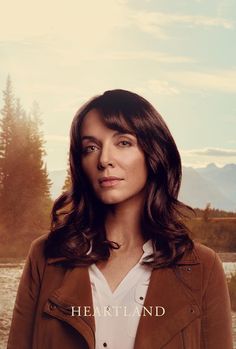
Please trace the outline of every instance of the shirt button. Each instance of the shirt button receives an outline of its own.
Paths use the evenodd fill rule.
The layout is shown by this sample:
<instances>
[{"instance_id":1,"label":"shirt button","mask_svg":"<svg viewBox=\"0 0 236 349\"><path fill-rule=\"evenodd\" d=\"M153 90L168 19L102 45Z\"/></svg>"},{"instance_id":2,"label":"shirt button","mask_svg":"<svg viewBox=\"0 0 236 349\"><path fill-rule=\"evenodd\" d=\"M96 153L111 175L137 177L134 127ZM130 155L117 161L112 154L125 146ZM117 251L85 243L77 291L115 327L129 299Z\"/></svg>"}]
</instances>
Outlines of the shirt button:
<instances>
[{"instance_id":1,"label":"shirt button","mask_svg":"<svg viewBox=\"0 0 236 349\"><path fill-rule=\"evenodd\" d=\"M142 300L145 298L141 296L140 295L139 299Z\"/></svg>"},{"instance_id":2,"label":"shirt button","mask_svg":"<svg viewBox=\"0 0 236 349\"><path fill-rule=\"evenodd\" d=\"M103 347L107 347L107 343L105 341L103 344Z\"/></svg>"}]
</instances>

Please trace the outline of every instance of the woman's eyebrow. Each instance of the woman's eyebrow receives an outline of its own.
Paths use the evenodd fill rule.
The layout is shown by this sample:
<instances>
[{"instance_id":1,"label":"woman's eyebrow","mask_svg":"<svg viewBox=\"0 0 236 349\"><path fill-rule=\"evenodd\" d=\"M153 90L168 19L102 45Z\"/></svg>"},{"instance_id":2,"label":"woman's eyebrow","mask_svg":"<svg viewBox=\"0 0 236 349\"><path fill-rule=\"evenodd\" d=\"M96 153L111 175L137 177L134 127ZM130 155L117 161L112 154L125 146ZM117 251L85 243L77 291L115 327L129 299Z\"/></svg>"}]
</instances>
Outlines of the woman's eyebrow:
<instances>
[{"instance_id":1,"label":"woman's eyebrow","mask_svg":"<svg viewBox=\"0 0 236 349\"><path fill-rule=\"evenodd\" d=\"M91 136L87 135L89 136L84 136L80 139L83 141L84 140L88 140L97 141L97 138L93 136Z\"/></svg>"},{"instance_id":2,"label":"woman's eyebrow","mask_svg":"<svg viewBox=\"0 0 236 349\"><path fill-rule=\"evenodd\" d=\"M114 137L123 135L124 136L129 136L136 137L132 134L127 132L128 133L122 132L116 131L118 132L115 132L112 136L113 139ZM82 136L81 141L86 140L95 141L99 141L95 136L85 135L86 136Z\"/></svg>"}]
</instances>

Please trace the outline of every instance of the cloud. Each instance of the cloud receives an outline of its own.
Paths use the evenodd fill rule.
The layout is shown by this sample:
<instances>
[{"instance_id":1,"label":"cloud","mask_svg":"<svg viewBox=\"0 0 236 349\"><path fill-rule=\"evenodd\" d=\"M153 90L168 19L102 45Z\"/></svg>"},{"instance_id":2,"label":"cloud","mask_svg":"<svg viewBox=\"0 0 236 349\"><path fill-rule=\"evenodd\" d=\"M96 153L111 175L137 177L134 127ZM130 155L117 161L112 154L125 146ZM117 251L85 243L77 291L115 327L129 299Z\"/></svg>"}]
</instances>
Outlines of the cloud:
<instances>
[{"instance_id":1,"label":"cloud","mask_svg":"<svg viewBox=\"0 0 236 349\"><path fill-rule=\"evenodd\" d=\"M198 155L199 156L215 156L219 157L220 156L227 157L236 156L236 149L232 149L216 148L204 148L202 149L183 150L182 149L181 153L186 156Z\"/></svg>"},{"instance_id":2,"label":"cloud","mask_svg":"<svg viewBox=\"0 0 236 349\"><path fill-rule=\"evenodd\" d=\"M80 66L81 62L85 61L86 62L99 62L99 63L107 61L111 62L112 61L128 61L126 62L133 61L147 61L168 64L196 63L196 59L192 57L177 55L173 55L163 52L148 51L143 50L137 51L115 51L111 49L104 49L102 53L97 52L93 54L89 53L86 51L82 52L78 52L75 47L75 50L57 49L57 61L60 62L60 66L66 67L64 66L75 67Z\"/></svg>"},{"instance_id":3,"label":"cloud","mask_svg":"<svg viewBox=\"0 0 236 349\"><path fill-rule=\"evenodd\" d=\"M181 85L186 87L197 88L203 91L213 90L221 92L232 93L236 93L236 69L224 69L220 70L207 73L205 72L186 71L182 71L167 73L166 74L172 82L173 81L177 82Z\"/></svg>"},{"instance_id":4,"label":"cloud","mask_svg":"<svg viewBox=\"0 0 236 349\"><path fill-rule=\"evenodd\" d=\"M130 8L128 1L114 0L102 0L98 1L90 0L85 1L79 0L69 0L65 3L54 0L49 1L43 0L39 2L28 0L15 1L9 0L2 5L0 19L0 41L9 41L27 40L31 41L35 39L44 40L51 40L53 46L56 41L60 39L62 47L71 42L78 44L82 52L84 48L88 49L92 46L99 47L109 38L110 39L114 30L118 28L126 28L135 27L144 32L153 34L160 38L167 38L166 27L181 24L190 27L198 26L203 27L220 27L226 29L231 29L235 26L233 22L221 16L215 17L174 13L139 11ZM9 26L9 18L11 22Z\"/></svg>"},{"instance_id":5,"label":"cloud","mask_svg":"<svg viewBox=\"0 0 236 349\"><path fill-rule=\"evenodd\" d=\"M189 27L220 27L226 29L230 29L234 28L234 22L222 17L215 17L196 15L189 15L174 13L154 12L134 11L129 13L129 17L130 21L141 30L144 32L153 34L158 37L164 39L168 37L164 30L165 27L172 26L176 24L182 24Z\"/></svg>"},{"instance_id":6,"label":"cloud","mask_svg":"<svg viewBox=\"0 0 236 349\"><path fill-rule=\"evenodd\" d=\"M174 95L178 95L180 92L176 87L172 86L171 85L168 81L162 80L158 80L152 79L154 80L150 80L146 81L145 85L141 87L136 89L140 94L146 94L144 95L151 93L157 95L165 95L169 96Z\"/></svg>"},{"instance_id":7,"label":"cloud","mask_svg":"<svg viewBox=\"0 0 236 349\"><path fill-rule=\"evenodd\" d=\"M185 166L198 167L204 167L208 165L210 163L214 163L218 166L221 167L226 165L230 163L235 163L236 165L236 148L232 149L218 148L213 148L208 147L210 148L195 149L187 150L180 150L180 151L182 162Z\"/></svg>"},{"instance_id":8,"label":"cloud","mask_svg":"<svg viewBox=\"0 0 236 349\"><path fill-rule=\"evenodd\" d=\"M96 60L100 59L105 60L139 60L146 60L164 63L192 63L196 61L192 57L182 56L170 55L166 53L162 52L147 51L143 50L141 51L123 51L104 53L105 54L96 55L96 57L84 57L84 59L89 60Z\"/></svg>"}]
</instances>

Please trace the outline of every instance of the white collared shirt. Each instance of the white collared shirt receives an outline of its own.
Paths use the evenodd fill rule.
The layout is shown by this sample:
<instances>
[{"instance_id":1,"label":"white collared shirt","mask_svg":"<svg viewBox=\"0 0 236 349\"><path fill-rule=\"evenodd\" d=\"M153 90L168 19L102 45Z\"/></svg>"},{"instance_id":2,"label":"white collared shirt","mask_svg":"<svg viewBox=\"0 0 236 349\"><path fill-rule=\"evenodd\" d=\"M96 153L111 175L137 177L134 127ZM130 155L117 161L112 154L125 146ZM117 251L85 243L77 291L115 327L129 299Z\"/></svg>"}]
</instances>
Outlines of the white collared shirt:
<instances>
[{"instance_id":1,"label":"white collared shirt","mask_svg":"<svg viewBox=\"0 0 236 349\"><path fill-rule=\"evenodd\" d=\"M96 344L95 349L121 349L133 349L135 337L142 309L149 283L152 270L152 268L140 264L143 258L153 253L153 249L152 240L150 239L142 247L144 252L137 264L131 269L118 286L112 294L112 292L103 274L98 268L94 262L89 268L89 274L92 290L93 303L96 329Z\"/></svg>"}]
</instances>

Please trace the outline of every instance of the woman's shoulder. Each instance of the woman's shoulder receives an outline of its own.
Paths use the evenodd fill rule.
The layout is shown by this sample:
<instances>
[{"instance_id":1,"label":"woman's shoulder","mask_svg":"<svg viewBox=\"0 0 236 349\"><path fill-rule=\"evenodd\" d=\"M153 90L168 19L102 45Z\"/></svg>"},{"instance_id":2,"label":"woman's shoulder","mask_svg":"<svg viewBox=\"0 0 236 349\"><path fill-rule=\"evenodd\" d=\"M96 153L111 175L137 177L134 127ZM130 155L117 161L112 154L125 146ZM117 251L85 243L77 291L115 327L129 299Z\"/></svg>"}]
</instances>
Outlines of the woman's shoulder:
<instances>
[{"instance_id":1,"label":"woman's shoulder","mask_svg":"<svg viewBox=\"0 0 236 349\"><path fill-rule=\"evenodd\" d=\"M47 233L44 233L38 237L34 239L31 243L30 247L29 252L33 251L35 253L37 252L42 254L44 250L45 243L49 235L48 231Z\"/></svg>"},{"instance_id":2,"label":"woman's shoulder","mask_svg":"<svg viewBox=\"0 0 236 349\"><path fill-rule=\"evenodd\" d=\"M207 288L213 284L214 279L220 280L219 282L225 283L225 275L223 265L221 260L219 256L215 250L201 243L197 242L193 240L193 249L189 251L186 251L184 255L178 263L182 272L184 276L184 280L186 281L186 271L188 271L188 275L187 279L192 282L201 283L203 292L204 293ZM184 266L181 268L181 264Z\"/></svg>"},{"instance_id":3,"label":"woman's shoulder","mask_svg":"<svg viewBox=\"0 0 236 349\"><path fill-rule=\"evenodd\" d=\"M45 248L45 243L48 237L49 233L43 233L43 234L33 240L30 245L27 257L27 259L31 264L32 266L37 265L45 265L46 261L45 255L44 250L45 252L44 246Z\"/></svg>"},{"instance_id":4,"label":"woman's shoulder","mask_svg":"<svg viewBox=\"0 0 236 349\"><path fill-rule=\"evenodd\" d=\"M30 275L30 277L34 277L36 279L35 280L39 277L41 280L43 275L46 263L46 259L44 251L45 240L46 242L49 233L43 233L43 234L33 240L30 245L26 258L24 267L24 271L25 275Z\"/></svg>"},{"instance_id":5,"label":"woman's shoulder","mask_svg":"<svg viewBox=\"0 0 236 349\"><path fill-rule=\"evenodd\" d=\"M40 264L53 264L55 263L67 261L67 257L63 256L53 257L47 256L46 252L45 251L45 244L50 234L50 232L48 232L41 235L32 241L30 247L28 255L28 257Z\"/></svg>"},{"instance_id":6,"label":"woman's shoulder","mask_svg":"<svg viewBox=\"0 0 236 349\"><path fill-rule=\"evenodd\" d=\"M224 269L223 268L222 263L216 251L215 251L211 248L197 241L193 240L193 249L191 250L187 250L179 261L178 264L200 265L202 266L202 270L205 275L209 275L212 271L214 268L220 270Z\"/></svg>"},{"instance_id":7,"label":"woman's shoulder","mask_svg":"<svg viewBox=\"0 0 236 349\"><path fill-rule=\"evenodd\" d=\"M184 254L179 261L178 264L198 264L200 263L205 264L209 264L214 263L214 259L216 258L216 252L211 248L201 243L194 240L193 241L193 248L191 249L187 249Z\"/></svg>"},{"instance_id":8,"label":"woman's shoulder","mask_svg":"<svg viewBox=\"0 0 236 349\"><path fill-rule=\"evenodd\" d=\"M215 275L215 277L220 275L224 275L224 271L223 264L217 252L213 249L203 244L198 242L194 242L194 247L193 252L197 257L198 262L202 265L202 269L203 275L206 279L208 279L213 275Z\"/></svg>"},{"instance_id":9,"label":"woman's shoulder","mask_svg":"<svg viewBox=\"0 0 236 349\"><path fill-rule=\"evenodd\" d=\"M193 254L194 252L200 262L206 262L210 263L211 262L213 263L217 255L216 251L209 247L199 242L195 241L193 241L194 243Z\"/></svg>"}]
</instances>

